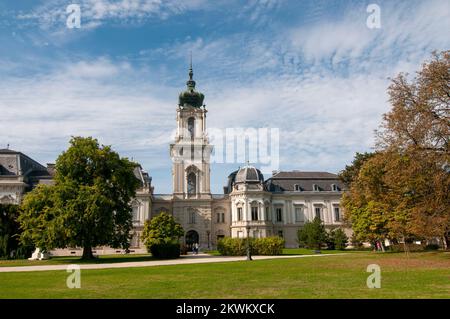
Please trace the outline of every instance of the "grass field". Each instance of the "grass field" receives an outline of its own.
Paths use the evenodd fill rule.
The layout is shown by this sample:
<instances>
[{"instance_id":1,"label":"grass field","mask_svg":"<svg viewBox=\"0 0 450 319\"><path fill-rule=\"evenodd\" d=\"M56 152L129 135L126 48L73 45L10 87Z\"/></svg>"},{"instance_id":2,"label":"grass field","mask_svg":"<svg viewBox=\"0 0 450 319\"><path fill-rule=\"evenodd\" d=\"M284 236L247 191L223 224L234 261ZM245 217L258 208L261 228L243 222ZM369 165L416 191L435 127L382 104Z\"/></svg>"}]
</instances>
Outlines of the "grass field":
<instances>
[{"instance_id":1,"label":"grass field","mask_svg":"<svg viewBox=\"0 0 450 319\"><path fill-rule=\"evenodd\" d=\"M66 280L68 274L64 271L54 271L11 273L0 273L0 298L450 298L450 252L411 253L408 258L404 253L381 253L363 252L354 254L318 257L282 259L205 264L93 270L81 270L81 289L67 289ZM369 275L366 271L368 264L378 264L381 268L381 289L368 289L365 281Z\"/></svg>"},{"instance_id":2,"label":"grass field","mask_svg":"<svg viewBox=\"0 0 450 319\"><path fill-rule=\"evenodd\" d=\"M148 254L118 254L116 255L102 255L95 259L91 260L81 260L80 257L70 256L64 256L52 257L51 259L45 260L30 261L25 259L13 260L0 260L0 267L23 266L46 265L60 265L77 263L78 264L91 264L89 263L97 264L110 263L133 262L157 260ZM301 248L297 248L295 249L283 249L283 255L309 255L316 253L312 250ZM341 253L344 251L336 250L322 250L320 254L330 254ZM206 252L209 254L215 256L220 256L219 252L215 250Z\"/></svg>"}]
</instances>

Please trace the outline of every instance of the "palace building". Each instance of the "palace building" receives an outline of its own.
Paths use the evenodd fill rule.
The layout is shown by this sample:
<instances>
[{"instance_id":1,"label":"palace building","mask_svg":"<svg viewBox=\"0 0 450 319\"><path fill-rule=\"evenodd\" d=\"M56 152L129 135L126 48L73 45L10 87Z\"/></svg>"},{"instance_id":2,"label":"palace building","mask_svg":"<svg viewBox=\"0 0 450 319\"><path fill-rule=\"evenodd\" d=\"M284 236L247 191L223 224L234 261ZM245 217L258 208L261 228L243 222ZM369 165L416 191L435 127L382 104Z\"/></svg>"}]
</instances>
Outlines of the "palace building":
<instances>
[{"instance_id":1,"label":"palace building","mask_svg":"<svg viewBox=\"0 0 450 319\"><path fill-rule=\"evenodd\" d=\"M176 110L176 133L175 138L169 149L172 162L172 172L173 188L171 194L162 195L154 192L151 177L138 165L135 170L135 175L141 185L132 204L133 231L130 250L141 253L144 249L141 237L145 221L162 212L167 212L173 215L186 232L183 240L188 246L198 242L202 250L215 248L219 239L225 237L256 237L281 236L286 240L286 247L298 247L297 238L297 230L307 222L319 217L327 228L343 227L340 202L344 186L335 174L325 172L277 171L266 179L259 169L248 164L229 174L223 194L212 194L210 187L210 160L213 147L208 140L206 119L207 111L204 101L205 96L196 90L196 83L193 79L193 71L191 65L186 90L180 93ZM25 193L39 183L51 183L55 165L45 167L22 153L3 148L0 152L0 203L19 203ZM53 254L81 254L81 249L74 248L54 251ZM94 250L99 254L111 253L112 248L98 247Z\"/></svg>"}]
</instances>

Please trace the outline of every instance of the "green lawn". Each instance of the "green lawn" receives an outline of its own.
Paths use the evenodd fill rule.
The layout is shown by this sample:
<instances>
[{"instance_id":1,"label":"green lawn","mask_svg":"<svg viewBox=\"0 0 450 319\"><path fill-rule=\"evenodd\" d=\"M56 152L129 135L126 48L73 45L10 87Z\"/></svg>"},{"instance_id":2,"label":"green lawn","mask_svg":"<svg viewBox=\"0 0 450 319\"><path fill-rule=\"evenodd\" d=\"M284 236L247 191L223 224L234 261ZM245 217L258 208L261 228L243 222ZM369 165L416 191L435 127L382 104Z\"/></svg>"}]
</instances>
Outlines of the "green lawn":
<instances>
[{"instance_id":1,"label":"green lawn","mask_svg":"<svg viewBox=\"0 0 450 319\"><path fill-rule=\"evenodd\" d=\"M26 259L10 260L0 260L0 267L23 266L49 265L72 264L83 264L92 263L96 264L107 263L133 262L144 261L157 260L148 254L118 254L116 255L102 255L95 259L91 260L81 260L80 257L72 256L57 256L47 260L37 260L31 261Z\"/></svg>"},{"instance_id":2,"label":"green lawn","mask_svg":"<svg viewBox=\"0 0 450 319\"><path fill-rule=\"evenodd\" d=\"M11 273L0 273L0 298L450 298L450 252L438 252L412 253L408 257L403 253L380 253L363 252L352 254L320 257L280 259L203 264L95 270L81 270L81 289L67 289L66 280L68 274L64 271L54 271ZM366 285L367 274L366 267L370 264L378 264L381 268L381 289L369 289Z\"/></svg>"},{"instance_id":3,"label":"green lawn","mask_svg":"<svg viewBox=\"0 0 450 319\"><path fill-rule=\"evenodd\" d=\"M156 260L149 254L119 254L115 255L102 255L95 259L91 260L81 260L80 257L70 256L52 257L51 259L39 261L30 261L25 259L13 260L0 260L0 267L23 266L46 265L51 265L70 264L77 263L81 264L94 263L96 264L101 263L109 263L134 262ZM283 249L283 255L308 255L315 254L314 250L305 249L303 248L299 248L295 249ZM350 251L328 250L322 250L320 254L330 254L348 252ZM206 253L215 256L220 256L220 253L216 250L206 251Z\"/></svg>"}]
</instances>

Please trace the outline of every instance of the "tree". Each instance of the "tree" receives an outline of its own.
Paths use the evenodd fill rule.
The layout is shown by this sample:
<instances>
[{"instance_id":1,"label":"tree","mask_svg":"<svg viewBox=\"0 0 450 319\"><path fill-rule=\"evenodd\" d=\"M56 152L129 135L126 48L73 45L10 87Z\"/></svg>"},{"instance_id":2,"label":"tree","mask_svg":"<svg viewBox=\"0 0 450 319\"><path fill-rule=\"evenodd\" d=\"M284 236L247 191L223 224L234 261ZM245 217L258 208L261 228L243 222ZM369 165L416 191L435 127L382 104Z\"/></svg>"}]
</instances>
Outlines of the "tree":
<instances>
[{"instance_id":1,"label":"tree","mask_svg":"<svg viewBox=\"0 0 450 319\"><path fill-rule=\"evenodd\" d=\"M152 253L153 256L163 258L168 258L179 257L180 253L179 238L184 235L184 231L181 225L175 221L174 217L165 212L161 212L158 216L153 217L151 220L147 220L144 225L143 235L144 243L146 246L148 251Z\"/></svg>"},{"instance_id":2,"label":"tree","mask_svg":"<svg viewBox=\"0 0 450 319\"><path fill-rule=\"evenodd\" d=\"M450 72L450 51L445 51L438 53L434 52L430 61L425 62L415 78L409 83L407 74L399 74L392 82L388 90L390 101L393 107L391 111L384 115L381 129L378 133L377 147L388 154L396 153L398 160L392 163L386 180L395 185L397 189L394 195L398 201L396 212L401 211L402 218L396 224L401 224L407 221L408 231L418 237L429 238L438 237L443 238L443 242L448 248L450 225Z\"/></svg>"},{"instance_id":3,"label":"tree","mask_svg":"<svg viewBox=\"0 0 450 319\"><path fill-rule=\"evenodd\" d=\"M306 222L303 227L299 229L297 234L299 245L302 247L306 247L311 249L316 248L314 249L320 250L322 245L327 242L327 234L324 226L320 218L316 218L311 222Z\"/></svg>"},{"instance_id":4,"label":"tree","mask_svg":"<svg viewBox=\"0 0 450 319\"><path fill-rule=\"evenodd\" d=\"M31 251L32 251L32 247L29 247L21 245L19 240L21 231L20 229L20 225L17 220L19 213L19 206L12 204L0 204L0 257L9 258L26 258Z\"/></svg>"},{"instance_id":5,"label":"tree","mask_svg":"<svg viewBox=\"0 0 450 319\"><path fill-rule=\"evenodd\" d=\"M346 165L345 169L340 172L339 175L339 179L348 187L350 187L352 182L356 179L358 175L361 168L366 161L375 155L375 153L371 153L367 152L363 153L359 153L357 152L353 161L350 165Z\"/></svg>"},{"instance_id":6,"label":"tree","mask_svg":"<svg viewBox=\"0 0 450 319\"><path fill-rule=\"evenodd\" d=\"M431 61L424 63L416 78L410 83L406 74L401 74L393 80L388 89L392 110L383 116L383 121L377 134L376 153L364 160L357 170L352 169L358 165L348 168L341 175L344 181L350 181L349 190L344 194L342 202L347 220L351 225L358 240L402 239L406 243L414 238L419 239L443 238L444 244L449 242L450 218L450 151L449 147L450 135L450 50L438 54L434 53ZM358 153L353 164L360 162L361 157Z\"/></svg>"},{"instance_id":7,"label":"tree","mask_svg":"<svg viewBox=\"0 0 450 319\"><path fill-rule=\"evenodd\" d=\"M55 248L78 247L83 247L83 259L93 258L92 247L104 245L128 248L132 226L131 207L130 202L139 186L139 182L133 172L137 165L126 158L122 158L108 146L100 146L96 139L91 138L73 137L70 142L70 147L57 158L54 185L40 185L25 196L22 206L22 212L19 218L23 232L21 238L23 242L33 242L36 246L47 250Z\"/></svg>"},{"instance_id":8,"label":"tree","mask_svg":"<svg viewBox=\"0 0 450 319\"><path fill-rule=\"evenodd\" d=\"M336 228L338 229L331 230L328 235L329 236L329 240L332 244L333 249L344 250L346 247L348 240L348 238L344 231L340 228Z\"/></svg>"}]
</instances>

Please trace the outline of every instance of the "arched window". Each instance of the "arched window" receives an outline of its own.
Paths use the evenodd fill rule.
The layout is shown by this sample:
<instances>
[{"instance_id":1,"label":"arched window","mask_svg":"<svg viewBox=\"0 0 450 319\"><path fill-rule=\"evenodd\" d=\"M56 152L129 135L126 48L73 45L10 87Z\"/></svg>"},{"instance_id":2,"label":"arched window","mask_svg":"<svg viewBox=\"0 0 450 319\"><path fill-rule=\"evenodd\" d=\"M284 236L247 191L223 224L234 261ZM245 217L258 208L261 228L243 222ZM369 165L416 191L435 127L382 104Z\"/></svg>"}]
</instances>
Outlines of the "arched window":
<instances>
[{"instance_id":1,"label":"arched window","mask_svg":"<svg viewBox=\"0 0 450 319\"><path fill-rule=\"evenodd\" d=\"M237 219L238 221L242 221L242 216L243 218L242 211L242 207L238 207L237 210Z\"/></svg>"},{"instance_id":2,"label":"arched window","mask_svg":"<svg viewBox=\"0 0 450 319\"><path fill-rule=\"evenodd\" d=\"M188 194L192 194L190 195L196 194L196 174L193 172L192 172L188 174L187 179L187 190Z\"/></svg>"},{"instance_id":3,"label":"arched window","mask_svg":"<svg viewBox=\"0 0 450 319\"><path fill-rule=\"evenodd\" d=\"M258 206L254 204L254 205L251 206L251 220L253 221L257 221L258 219Z\"/></svg>"},{"instance_id":4,"label":"arched window","mask_svg":"<svg viewBox=\"0 0 450 319\"><path fill-rule=\"evenodd\" d=\"M191 116L188 120L188 130L190 138L192 139L194 138L195 126L195 119L192 117Z\"/></svg>"}]
</instances>

